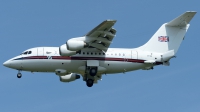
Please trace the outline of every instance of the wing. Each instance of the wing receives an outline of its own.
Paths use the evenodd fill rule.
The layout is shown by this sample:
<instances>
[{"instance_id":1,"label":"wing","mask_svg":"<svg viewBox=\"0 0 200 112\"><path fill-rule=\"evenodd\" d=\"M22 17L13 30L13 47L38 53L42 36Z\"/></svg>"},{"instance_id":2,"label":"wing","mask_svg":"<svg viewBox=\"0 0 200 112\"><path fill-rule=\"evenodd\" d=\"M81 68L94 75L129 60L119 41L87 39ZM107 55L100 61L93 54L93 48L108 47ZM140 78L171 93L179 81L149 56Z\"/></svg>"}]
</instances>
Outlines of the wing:
<instances>
[{"instance_id":1,"label":"wing","mask_svg":"<svg viewBox=\"0 0 200 112\"><path fill-rule=\"evenodd\" d=\"M89 47L93 47L103 51L106 52L110 45L112 41L115 36L116 32L117 31L113 28L112 27L116 22L116 20L106 20L104 21L88 33L85 35L86 39L87 44L88 42Z\"/></svg>"}]
</instances>

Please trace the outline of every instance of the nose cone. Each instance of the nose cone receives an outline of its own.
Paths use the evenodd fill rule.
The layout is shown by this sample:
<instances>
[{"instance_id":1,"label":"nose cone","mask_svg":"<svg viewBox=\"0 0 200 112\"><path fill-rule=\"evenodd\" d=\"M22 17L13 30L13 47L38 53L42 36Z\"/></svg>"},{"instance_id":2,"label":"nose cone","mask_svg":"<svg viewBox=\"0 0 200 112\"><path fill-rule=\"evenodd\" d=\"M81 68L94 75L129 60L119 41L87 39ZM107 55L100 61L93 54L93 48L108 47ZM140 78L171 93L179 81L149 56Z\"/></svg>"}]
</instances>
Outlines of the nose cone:
<instances>
[{"instance_id":1,"label":"nose cone","mask_svg":"<svg viewBox=\"0 0 200 112\"><path fill-rule=\"evenodd\" d=\"M5 62L2 64L6 67L10 67L11 65L10 61L9 60Z\"/></svg>"},{"instance_id":2,"label":"nose cone","mask_svg":"<svg viewBox=\"0 0 200 112\"><path fill-rule=\"evenodd\" d=\"M9 68L16 69L22 69L22 61L20 60L13 60L16 58L11 58L13 59L10 59L3 63L4 66Z\"/></svg>"}]
</instances>

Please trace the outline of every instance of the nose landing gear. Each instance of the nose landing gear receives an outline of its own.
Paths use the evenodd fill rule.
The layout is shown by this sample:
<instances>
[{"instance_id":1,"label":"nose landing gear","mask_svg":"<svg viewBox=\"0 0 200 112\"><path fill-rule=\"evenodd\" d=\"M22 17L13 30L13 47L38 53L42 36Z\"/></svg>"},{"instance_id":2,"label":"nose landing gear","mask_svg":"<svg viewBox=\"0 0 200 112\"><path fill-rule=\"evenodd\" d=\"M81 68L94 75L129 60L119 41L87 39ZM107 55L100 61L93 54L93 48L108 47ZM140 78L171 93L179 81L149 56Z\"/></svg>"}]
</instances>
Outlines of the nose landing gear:
<instances>
[{"instance_id":1,"label":"nose landing gear","mask_svg":"<svg viewBox=\"0 0 200 112\"><path fill-rule=\"evenodd\" d=\"M21 72L19 71L17 75L17 78L21 78L22 76Z\"/></svg>"}]
</instances>

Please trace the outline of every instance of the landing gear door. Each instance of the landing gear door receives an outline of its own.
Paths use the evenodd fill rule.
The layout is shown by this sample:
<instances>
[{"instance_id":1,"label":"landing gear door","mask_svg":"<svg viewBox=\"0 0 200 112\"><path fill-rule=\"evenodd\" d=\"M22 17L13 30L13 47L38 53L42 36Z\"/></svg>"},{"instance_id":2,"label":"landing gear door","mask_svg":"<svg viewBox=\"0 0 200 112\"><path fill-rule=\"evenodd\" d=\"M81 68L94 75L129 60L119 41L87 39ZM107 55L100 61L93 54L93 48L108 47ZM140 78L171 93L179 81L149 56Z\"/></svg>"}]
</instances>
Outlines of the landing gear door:
<instances>
[{"instance_id":1,"label":"landing gear door","mask_svg":"<svg viewBox=\"0 0 200 112\"><path fill-rule=\"evenodd\" d=\"M39 56L43 56L44 54L43 50L44 52L44 48L42 47L38 47L37 50L37 55Z\"/></svg>"},{"instance_id":2,"label":"landing gear door","mask_svg":"<svg viewBox=\"0 0 200 112\"><path fill-rule=\"evenodd\" d=\"M99 61L97 60L87 60L87 66L94 67L98 67L99 65Z\"/></svg>"},{"instance_id":3,"label":"landing gear door","mask_svg":"<svg viewBox=\"0 0 200 112\"><path fill-rule=\"evenodd\" d=\"M138 52L134 50L131 50L131 58L134 59L138 59Z\"/></svg>"}]
</instances>

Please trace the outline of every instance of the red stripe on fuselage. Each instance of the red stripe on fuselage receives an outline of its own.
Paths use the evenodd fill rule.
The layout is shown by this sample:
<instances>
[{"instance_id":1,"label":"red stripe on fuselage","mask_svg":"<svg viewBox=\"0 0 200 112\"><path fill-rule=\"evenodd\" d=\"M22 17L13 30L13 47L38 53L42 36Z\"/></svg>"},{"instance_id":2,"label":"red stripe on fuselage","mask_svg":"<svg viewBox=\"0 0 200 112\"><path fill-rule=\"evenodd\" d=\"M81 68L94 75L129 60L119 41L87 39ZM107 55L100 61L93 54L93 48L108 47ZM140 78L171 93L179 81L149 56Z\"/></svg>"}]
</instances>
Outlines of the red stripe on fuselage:
<instances>
[{"instance_id":1,"label":"red stripe on fuselage","mask_svg":"<svg viewBox=\"0 0 200 112\"><path fill-rule=\"evenodd\" d=\"M145 60L134 59L120 58L115 58L101 57L74 57L60 56L51 56L52 58L50 59L59 60L92 60L107 61L116 61L129 62L140 63L144 63ZM24 57L21 59L48 59L48 57L46 56L32 56L28 57ZM156 62L157 65L162 64L162 62Z\"/></svg>"}]
</instances>

